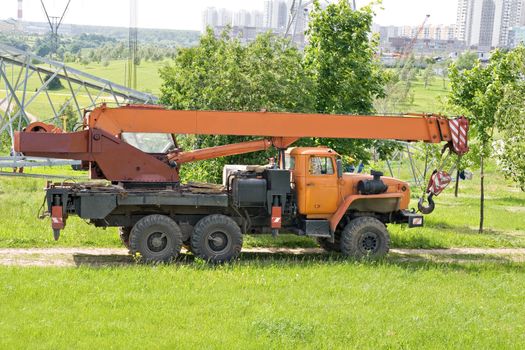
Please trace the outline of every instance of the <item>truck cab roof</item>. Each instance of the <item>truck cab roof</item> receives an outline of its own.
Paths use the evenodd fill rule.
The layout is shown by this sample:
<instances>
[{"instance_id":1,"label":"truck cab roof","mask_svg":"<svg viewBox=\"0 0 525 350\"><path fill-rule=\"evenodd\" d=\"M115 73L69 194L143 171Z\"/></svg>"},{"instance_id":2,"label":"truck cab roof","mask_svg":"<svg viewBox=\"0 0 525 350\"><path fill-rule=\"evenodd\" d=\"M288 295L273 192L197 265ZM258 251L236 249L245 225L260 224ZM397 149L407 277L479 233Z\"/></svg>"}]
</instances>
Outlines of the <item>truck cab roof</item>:
<instances>
[{"instance_id":1,"label":"truck cab roof","mask_svg":"<svg viewBox=\"0 0 525 350\"><path fill-rule=\"evenodd\" d=\"M300 155L307 155L328 156L339 155L337 152L330 148L326 147L293 147L291 148L286 152L293 156Z\"/></svg>"}]
</instances>

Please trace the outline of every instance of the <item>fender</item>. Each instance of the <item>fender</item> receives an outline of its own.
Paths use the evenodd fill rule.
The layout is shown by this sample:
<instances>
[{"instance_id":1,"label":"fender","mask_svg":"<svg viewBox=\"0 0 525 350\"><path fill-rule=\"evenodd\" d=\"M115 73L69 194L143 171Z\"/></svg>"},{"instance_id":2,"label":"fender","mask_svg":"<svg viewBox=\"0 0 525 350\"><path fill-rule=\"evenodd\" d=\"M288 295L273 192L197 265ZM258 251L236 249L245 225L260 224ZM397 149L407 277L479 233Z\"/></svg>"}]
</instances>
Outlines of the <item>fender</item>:
<instances>
[{"instance_id":1,"label":"fender","mask_svg":"<svg viewBox=\"0 0 525 350\"><path fill-rule=\"evenodd\" d=\"M401 198L403 197L403 193L382 193L384 194L370 195L351 195L345 198L343 202L342 201L335 213L329 218L330 228L333 234L336 229L340 221L343 217L353 202L363 199L368 199L366 200L373 199L377 200L386 199L398 199L398 203Z\"/></svg>"}]
</instances>

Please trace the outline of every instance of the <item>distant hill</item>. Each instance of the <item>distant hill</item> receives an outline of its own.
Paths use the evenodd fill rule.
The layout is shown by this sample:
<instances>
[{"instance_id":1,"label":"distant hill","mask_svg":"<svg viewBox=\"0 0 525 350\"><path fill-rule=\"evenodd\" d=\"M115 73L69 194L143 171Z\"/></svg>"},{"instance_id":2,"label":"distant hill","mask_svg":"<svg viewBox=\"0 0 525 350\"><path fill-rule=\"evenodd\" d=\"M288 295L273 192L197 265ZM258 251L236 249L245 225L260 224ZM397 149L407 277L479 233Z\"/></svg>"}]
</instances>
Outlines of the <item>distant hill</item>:
<instances>
[{"instance_id":1,"label":"distant hill","mask_svg":"<svg viewBox=\"0 0 525 350\"><path fill-rule=\"evenodd\" d=\"M178 46L186 47L195 45L198 41L201 35L199 31L140 28L138 30L138 42L157 43L161 45ZM82 34L95 34L113 38L120 41L128 39L129 28L124 27L99 26L68 24L63 24L58 33L64 36L78 36ZM49 33L49 24L42 22L29 22L23 21L19 26L25 33L44 34Z\"/></svg>"}]
</instances>

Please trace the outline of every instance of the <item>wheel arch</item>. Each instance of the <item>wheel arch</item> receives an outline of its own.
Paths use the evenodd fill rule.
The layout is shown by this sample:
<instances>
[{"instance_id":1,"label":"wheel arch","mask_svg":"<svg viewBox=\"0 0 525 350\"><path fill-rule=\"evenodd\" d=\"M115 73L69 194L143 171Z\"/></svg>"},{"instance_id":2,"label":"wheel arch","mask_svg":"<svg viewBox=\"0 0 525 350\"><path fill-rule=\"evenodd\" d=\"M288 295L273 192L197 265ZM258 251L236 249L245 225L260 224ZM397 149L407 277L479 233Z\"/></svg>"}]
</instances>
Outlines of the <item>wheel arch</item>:
<instances>
[{"instance_id":1,"label":"wheel arch","mask_svg":"<svg viewBox=\"0 0 525 350\"><path fill-rule=\"evenodd\" d=\"M329 219L330 228L332 232L334 232L342 219L349 210L353 209L357 211L361 211L383 213L393 212L399 210L400 204L402 197L402 193L384 193L386 194L370 195L351 195L345 198L345 200L341 202L336 211Z\"/></svg>"}]
</instances>

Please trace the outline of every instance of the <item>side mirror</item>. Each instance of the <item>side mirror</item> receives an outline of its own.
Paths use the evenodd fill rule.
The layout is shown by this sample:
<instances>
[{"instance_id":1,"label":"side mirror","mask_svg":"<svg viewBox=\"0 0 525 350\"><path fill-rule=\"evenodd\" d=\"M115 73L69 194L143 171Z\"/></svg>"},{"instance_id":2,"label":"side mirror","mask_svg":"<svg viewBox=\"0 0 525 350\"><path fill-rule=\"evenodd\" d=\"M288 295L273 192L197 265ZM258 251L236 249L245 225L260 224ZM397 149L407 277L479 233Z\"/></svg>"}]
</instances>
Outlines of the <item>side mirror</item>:
<instances>
[{"instance_id":1,"label":"side mirror","mask_svg":"<svg viewBox=\"0 0 525 350\"><path fill-rule=\"evenodd\" d=\"M336 159L337 174L338 178L342 178L343 174L343 169L342 160L340 159Z\"/></svg>"}]
</instances>

